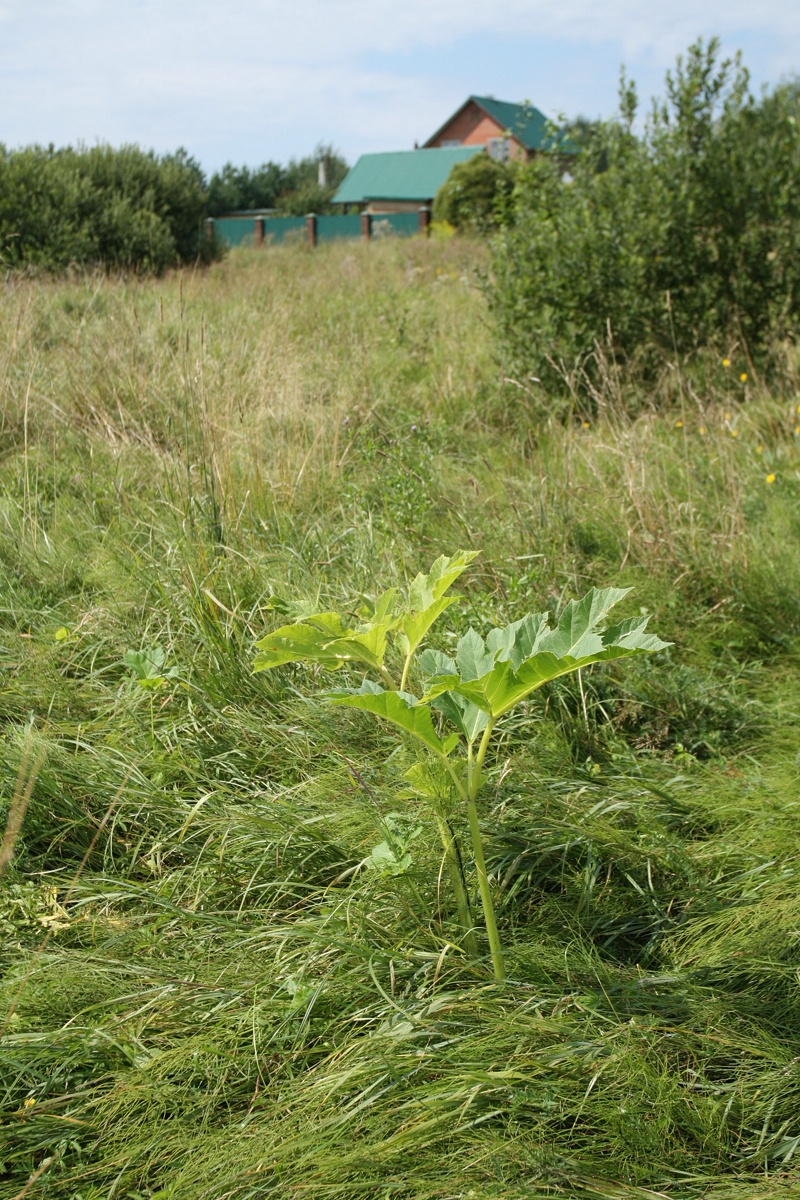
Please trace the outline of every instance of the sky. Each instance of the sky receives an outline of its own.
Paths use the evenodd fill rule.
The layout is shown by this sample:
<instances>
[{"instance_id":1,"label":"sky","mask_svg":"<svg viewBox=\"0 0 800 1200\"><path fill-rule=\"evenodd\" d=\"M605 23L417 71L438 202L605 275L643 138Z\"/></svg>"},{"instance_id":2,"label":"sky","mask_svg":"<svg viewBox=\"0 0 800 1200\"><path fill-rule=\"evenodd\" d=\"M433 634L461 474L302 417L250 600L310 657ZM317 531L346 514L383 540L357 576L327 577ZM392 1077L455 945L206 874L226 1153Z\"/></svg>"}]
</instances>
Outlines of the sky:
<instances>
[{"instance_id":1,"label":"sky","mask_svg":"<svg viewBox=\"0 0 800 1200\"><path fill-rule=\"evenodd\" d=\"M800 5L793 0L603 0L506 0L495 6L480 0L209 0L0 0L0 141L11 147L35 142L55 145L134 142L162 153L184 146L209 173L229 161L252 165L307 155L319 142L334 144L352 163L362 152L408 148L426 139L472 93L534 104L549 116L611 116L615 110L620 65L624 63L643 100L663 92L664 72L696 37L719 36L725 54L741 50L756 88L800 73Z\"/></svg>"}]
</instances>

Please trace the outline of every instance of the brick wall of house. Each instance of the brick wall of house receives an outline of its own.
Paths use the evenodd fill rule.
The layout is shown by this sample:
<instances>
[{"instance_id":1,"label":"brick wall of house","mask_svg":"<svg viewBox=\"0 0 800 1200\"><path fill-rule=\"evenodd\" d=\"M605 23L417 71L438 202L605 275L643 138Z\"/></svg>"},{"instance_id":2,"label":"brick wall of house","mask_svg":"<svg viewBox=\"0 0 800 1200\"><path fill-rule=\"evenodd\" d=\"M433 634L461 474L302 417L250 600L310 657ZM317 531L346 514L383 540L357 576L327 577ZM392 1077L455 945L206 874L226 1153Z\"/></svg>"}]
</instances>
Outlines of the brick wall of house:
<instances>
[{"instance_id":1,"label":"brick wall of house","mask_svg":"<svg viewBox=\"0 0 800 1200\"><path fill-rule=\"evenodd\" d=\"M480 109L474 102L470 102L449 121L426 146L439 147L454 142L466 145L485 145L490 138L502 137L505 131L499 124ZM511 137L510 158L528 158L526 151L515 139Z\"/></svg>"}]
</instances>

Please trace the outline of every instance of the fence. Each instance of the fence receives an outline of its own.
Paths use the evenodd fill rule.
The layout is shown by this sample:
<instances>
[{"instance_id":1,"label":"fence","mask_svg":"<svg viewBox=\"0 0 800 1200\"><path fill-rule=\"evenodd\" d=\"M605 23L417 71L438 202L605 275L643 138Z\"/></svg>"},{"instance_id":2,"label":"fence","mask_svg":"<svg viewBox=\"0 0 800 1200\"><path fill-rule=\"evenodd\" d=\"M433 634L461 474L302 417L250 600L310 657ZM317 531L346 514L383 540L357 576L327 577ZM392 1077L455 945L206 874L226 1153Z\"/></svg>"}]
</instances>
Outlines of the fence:
<instances>
[{"instance_id":1,"label":"fence","mask_svg":"<svg viewBox=\"0 0 800 1200\"><path fill-rule=\"evenodd\" d=\"M418 211L377 214L368 213L325 215L310 214L306 217L276 217L244 213L226 217L208 218L206 222L206 237L215 237L229 248L246 245L257 246L304 240L313 247L320 241L362 238L367 240L387 235L404 236L429 233L431 210L424 205Z\"/></svg>"}]
</instances>

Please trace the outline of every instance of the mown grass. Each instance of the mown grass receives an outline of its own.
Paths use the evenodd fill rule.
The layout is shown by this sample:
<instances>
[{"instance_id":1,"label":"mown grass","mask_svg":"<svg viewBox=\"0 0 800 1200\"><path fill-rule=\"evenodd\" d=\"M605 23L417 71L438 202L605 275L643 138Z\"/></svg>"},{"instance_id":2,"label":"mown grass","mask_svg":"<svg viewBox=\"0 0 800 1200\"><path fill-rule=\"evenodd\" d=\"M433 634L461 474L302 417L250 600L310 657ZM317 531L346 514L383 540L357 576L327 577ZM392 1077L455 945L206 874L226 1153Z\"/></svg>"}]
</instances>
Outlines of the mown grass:
<instances>
[{"instance_id":1,"label":"mown grass","mask_svg":"<svg viewBox=\"0 0 800 1200\"><path fill-rule=\"evenodd\" d=\"M632 396L610 372L592 410L562 424L533 420L528 381L505 381L476 281L479 246L413 242L240 254L207 272L150 281L7 282L0 318L0 696L3 821L22 819L14 856L0 881L0 1195L62 1200L422 1197L780 1197L798 1194L800 1063L797 652L800 633L800 461L793 363L771 387L712 361L668 368L656 396ZM290 598L318 598L347 612L356 597L399 582L459 545L481 550L454 618L461 628L560 604L594 584L631 585L630 612L647 609L673 648L658 658L556 685L508 723L481 807L512 982L502 989L459 949L434 829L417 836L409 873L389 878L363 866L392 812L411 829L421 820L401 789L406 753L388 733L347 712L312 705L302 670L251 674L252 644ZM173 675L157 690L140 689L122 660L126 650L158 648Z\"/></svg>"}]
</instances>

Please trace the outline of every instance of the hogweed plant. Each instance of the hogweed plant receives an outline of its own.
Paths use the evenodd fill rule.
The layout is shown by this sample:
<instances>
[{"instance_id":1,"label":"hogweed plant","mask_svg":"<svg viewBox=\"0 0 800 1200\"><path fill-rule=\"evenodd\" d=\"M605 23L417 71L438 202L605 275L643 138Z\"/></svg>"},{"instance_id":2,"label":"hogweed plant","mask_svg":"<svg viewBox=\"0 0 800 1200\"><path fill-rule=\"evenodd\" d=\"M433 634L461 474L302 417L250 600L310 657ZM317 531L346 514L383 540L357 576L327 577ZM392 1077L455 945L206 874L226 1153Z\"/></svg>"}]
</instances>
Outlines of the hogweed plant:
<instances>
[{"instance_id":1,"label":"hogweed plant","mask_svg":"<svg viewBox=\"0 0 800 1200\"><path fill-rule=\"evenodd\" d=\"M461 597L449 590L476 556L476 552L460 551L453 556L438 558L428 574L417 574L405 596L391 588L358 614L364 619L350 626L335 612L298 613L297 619L257 641L256 672L294 663L307 663L333 671L346 667L368 672L358 687L344 687L323 693L330 703L366 711L397 727L412 740L419 756L405 776L413 794L428 805L439 829L467 953L479 954L459 848L450 820L460 805L468 820L476 873L495 979L504 980L505 971L480 829L477 803L487 756L498 721L544 684L591 664L660 650L668 644L646 631L648 617L634 617L607 626L608 613L630 589L593 589L581 600L569 602L554 629L547 613L530 614L502 628L493 628L485 639L471 629L458 641L454 657L424 645L436 620Z\"/></svg>"}]
</instances>

